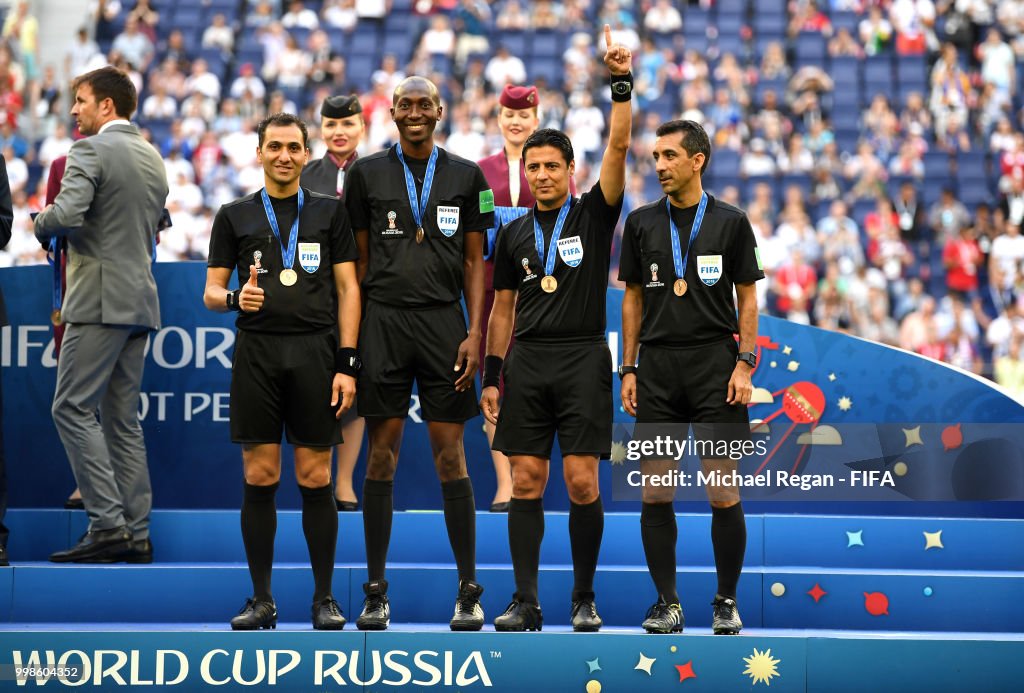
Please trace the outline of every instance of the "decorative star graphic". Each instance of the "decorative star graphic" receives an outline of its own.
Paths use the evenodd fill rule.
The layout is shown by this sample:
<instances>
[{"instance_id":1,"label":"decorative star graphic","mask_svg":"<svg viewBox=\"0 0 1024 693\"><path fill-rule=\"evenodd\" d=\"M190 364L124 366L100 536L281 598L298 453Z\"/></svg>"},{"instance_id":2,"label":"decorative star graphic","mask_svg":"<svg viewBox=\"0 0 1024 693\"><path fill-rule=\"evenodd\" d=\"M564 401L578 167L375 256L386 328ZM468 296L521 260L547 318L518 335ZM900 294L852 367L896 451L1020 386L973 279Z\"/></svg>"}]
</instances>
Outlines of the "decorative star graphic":
<instances>
[{"instance_id":1,"label":"decorative star graphic","mask_svg":"<svg viewBox=\"0 0 1024 693\"><path fill-rule=\"evenodd\" d=\"M863 530L859 530L855 532L846 531L848 538L848 548L855 546L864 546L864 544L862 536Z\"/></svg>"},{"instance_id":2,"label":"decorative star graphic","mask_svg":"<svg viewBox=\"0 0 1024 693\"><path fill-rule=\"evenodd\" d=\"M633 669L643 671L650 676L652 674L651 669L657 658L647 658L641 651L638 663Z\"/></svg>"},{"instance_id":3,"label":"decorative star graphic","mask_svg":"<svg viewBox=\"0 0 1024 693\"><path fill-rule=\"evenodd\" d=\"M602 670L599 664L599 658L595 658L594 660L587 660L586 663L588 665L589 669L588 673L592 673L596 671L600 671Z\"/></svg>"},{"instance_id":4,"label":"decorative star graphic","mask_svg":"<svg viewBox=\"0 0 1024 693\"><path fill-rule=\"evenodd\" d=\"M943 549L944 547L941 536L942 530L935 532L923 532L926 542L925 550L936 548Z\"/></svg>"},{"instance_id":5,"label":"decorative star graphic","mask_svg":"<svg viewBox=\"0 0 1024 693\"><path fill-rule=\"evenodd\" d=\"M773 360L769 364L771 368L776 368L778 364L777 361Z\"/></svg>"},{"instance_id":6,"label":"decorative star graphic","mask_svg":"<svg viewBox=\"0 0 1024 693\"><path fill-rule=\"evenodd\" d=\"M782 352L785 355L789 355L792 353L792 349L789 345L785 345Z\"/></svg>"},{"instance_id":7,"label":"decorative star graphic","mask_svg":"<svg viewBox=\"0 0 1024 693\"><path fill-rule=\"evenodd\" d=\"M905 447L908 448L914 445L923 445L923 441L920 434L921 430L921 426L919 425L910 429L901 429L905 436Z\"/></svg>"},{"instance_id":8,"label":"decorative star graphic","mask_svg":"<svg viewBox=\"0 0 1024 693\"><path fill-rule=\"evenodd\" d=\"M680 677L678 682L682 682L690 678L697 678L697 676L693 670L692 664L692 660L682 665L675 665Z\"/></svg>"},{"instance_id":9,"label":"decorative star graphic","mask_svg":"<svg viewBox=\"0 0 1024 693\"><path fill-rule=\"evenodd\" d=\"M618 441L614 441L612 445L610 458L613 465L622 465L625 460L627 452L625 445Z\"/></svg>"},{"instance_id":10,"label":"decorative star graphic","mask_svg":"<svg viewBox=\"0 0 1024 693\"><path fill-rule=\"evenodd\" d=\"M847 411L851 409L853 405L852 401L849 397L843 396L838 401L838 406L841 411Z\"/></svg>"},{"instance_id":11,"label":"decorative star graphic","mask_svg":"<svg viewBox=\"0 0 1024 693\"><path fill-rule=\"evenodd\" d=\"M787 364L787 369L792 372L796 372L799 368L800 364L798 361L792 360Z\"/></svg>"},{"instance_id":12,"label":"decorative star graphic","mask_svg":"<svg viewBox=\"0 0 1024 693\"><path fill-rule=\"evenodd\" d=\"M828 375L828 378L830 382L834 382L837 378L836 374L833 372Z\"/></svg>"},{"instance_id":13,"label":"decorative star graphic","mask_svg":"<svg viewBox=\"0 0 1024 693\"><path fill-rule=\"evenodd\" d=\"M816 582L813 588L807 592L815 601L817 604L821 598L827 594L825 590L821 588L819 584Z\"/></svg>"}]
</instances>

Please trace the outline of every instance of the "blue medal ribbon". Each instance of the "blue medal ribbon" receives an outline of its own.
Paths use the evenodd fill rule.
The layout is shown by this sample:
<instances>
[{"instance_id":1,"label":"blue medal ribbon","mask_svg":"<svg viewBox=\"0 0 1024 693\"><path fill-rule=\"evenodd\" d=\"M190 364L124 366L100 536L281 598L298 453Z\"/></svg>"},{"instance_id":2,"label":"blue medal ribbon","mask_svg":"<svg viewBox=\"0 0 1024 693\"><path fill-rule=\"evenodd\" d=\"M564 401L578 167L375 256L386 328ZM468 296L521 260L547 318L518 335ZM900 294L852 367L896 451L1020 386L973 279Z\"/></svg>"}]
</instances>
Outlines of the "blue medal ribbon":
<instances>
[{"instance_id":1,"label":"blue medal ribbon","mask_svg":"<svg viewBox=\"0 0 1024 693\"><path fill-rule=\"evenodd\" d=\"M396 143L395 148L397 156L403 167L408 197L417 229L423 229L423 213L427 208L438 156L438 149L436 144L432 149L428 162L419 201L417 201L415 181L411 171L405 161L400 143Z\"/></svg>"},{"instance_id":2,"label":"blue medal ribbon","mask_svg":"<svg viewBox=\"0 0 1024 693\"><path fill-rule=\"evenodd\" d=\"M531 210L527 207L509 206L495 206L494 211L494 224L487 230L486 245L484 249L483 257L485 260L490 259L494 252L496 246L498 230L502 227L523 216Z\"/></svg>"},{"instance_id":3,"label":"blue medal ribbon","mask_svg":"<svg viewBox=\"0 0 1024 693\"><path fill-rule=\"evenodd\" d=\"M678 229L672 217L672 208L669 200L666 196L666 206L669 219L674 268L676 279L685 279L685 269L687 265L689 252L700 231L707 204L708 197L706 192L703 191L691 229L685 256L681 251Z\"/></svg>"},{"instance_id":4,"label":"blue medal ribbon","mask_svg":"<svg viewBox=\"0 0 1024 693\"><path fill-rule=\"evenodd\" d=\"M557 254L557 244L570 208L572 199L571 194L559 211L548 247L547 255L545 255L543 244L543 232L534 212L534 231L536 248L540 261L544 266L545 276L551 276L553 271Z\"/></svg>"},{"instance_id":5,"label":"blue medal ribbon","mask_svg":"<svg viewBox=\"0 0 1024 693\"><path fill-rule=\"evenodd\" d=\"M282 249L282 261L285 269L291 269L296 255L299 222L304 202L304 194L301 186L298 191L297 214L291 227L287 247L282 240L278 223L268 194L265 188L261 190L261 195L265 213L272 230Z\"/></svg>"}]
</instances>

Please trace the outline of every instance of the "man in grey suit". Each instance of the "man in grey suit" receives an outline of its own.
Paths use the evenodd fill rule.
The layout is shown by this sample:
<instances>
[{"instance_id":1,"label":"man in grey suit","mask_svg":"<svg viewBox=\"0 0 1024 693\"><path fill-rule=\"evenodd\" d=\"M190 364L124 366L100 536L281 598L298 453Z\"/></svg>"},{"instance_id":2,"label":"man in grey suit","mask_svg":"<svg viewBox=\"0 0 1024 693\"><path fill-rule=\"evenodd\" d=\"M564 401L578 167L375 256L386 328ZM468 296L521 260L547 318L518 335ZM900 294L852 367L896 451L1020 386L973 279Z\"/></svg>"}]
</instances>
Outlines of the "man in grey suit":
<instances>
[{"instance_id":1,"label":"man in grey suit","mask_svg":"<svg viewBox=\"0 0 1024 693\"><path fill-rule=\"evenodd\" d=\"M109 66L82 75L74 81L75 102L71 112L86 138L75 143L70 150L60 193L35 219L35 235L44 242L54 235L68 236L67 290L60 319L67 323L59 364L52 414L81 492L89 520L89 530L73 548L50 555L53 562L150 562L153 557L148 525L152 498L143 434L137 416L147 334L160 327L157 289L151 267L155 237L168 191L164 164L159 154L128 120L137 107L137 92L126 74Z\"/></svg>"}]
</instances>

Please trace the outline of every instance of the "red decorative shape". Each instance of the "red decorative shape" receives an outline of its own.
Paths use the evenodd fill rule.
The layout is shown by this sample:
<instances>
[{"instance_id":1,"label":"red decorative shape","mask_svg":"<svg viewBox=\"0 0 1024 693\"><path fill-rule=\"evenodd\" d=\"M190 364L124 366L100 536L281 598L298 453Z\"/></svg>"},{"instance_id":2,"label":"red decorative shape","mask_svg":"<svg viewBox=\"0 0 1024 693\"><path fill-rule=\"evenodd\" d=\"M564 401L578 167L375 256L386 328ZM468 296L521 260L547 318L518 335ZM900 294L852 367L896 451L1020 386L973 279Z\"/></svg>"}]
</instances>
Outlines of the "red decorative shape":
<instances>
[{"instance_id":1,"label":"red decorative shape","mask_svg":"<svg viewBox=\"0 0 1024 693\"><path fill-rule=\"evenodd\" d=\"M944 447L944 451L947 451L958 448L963 444L963 435L961 429L961 424L957 424L948 426L942 431L941 438Z\"/></svg>"},{"instance_id":2,"label":"red decorative shape","mask_svg":"<svg viewBox=\"0 0 1024 693\"><path fill-rule=\"evenodd\" d=\"M814 587L807 592L813 599L817 604L823 596L827 594L827 592L821 588L819 584L815 583Z\"/></svg>"},{"instance_id":3,"label":"red decorative shape","mask_svg":"<svg viewBox=\"0 0 1024 693\"><path fill-rule=\"evenodd\" d=\"M676 667L679 672L679 682L682 682L690 678L697 678L697 676L693 670L692 664L692 660L682 665L676 665Z\"/></svg>"},{"instance_id":4,"label":"red decorative shape","mask_svg":"<svg viewBox=\"0 0 1024 693\"><path fill-rule=\"evenodd\" d=\"M884 593L878 592L866 593L864 593L865 601L865 609L873 616L889 615L888 610L889 602L888 598Z\"/></svg>"},{"instance_id":5,"label":"red decorative shape","mask_svg":"<svg viewBox=\"0 0 1024 693\"><path fill-rule=\"evenodd\" d=\"M825 397L821 389L814 383L807 381L800 381L786 388L783 398L783 409L787 415L793 422L806 424L819 422L825 407Z\"/></svg>"}]
</instances>

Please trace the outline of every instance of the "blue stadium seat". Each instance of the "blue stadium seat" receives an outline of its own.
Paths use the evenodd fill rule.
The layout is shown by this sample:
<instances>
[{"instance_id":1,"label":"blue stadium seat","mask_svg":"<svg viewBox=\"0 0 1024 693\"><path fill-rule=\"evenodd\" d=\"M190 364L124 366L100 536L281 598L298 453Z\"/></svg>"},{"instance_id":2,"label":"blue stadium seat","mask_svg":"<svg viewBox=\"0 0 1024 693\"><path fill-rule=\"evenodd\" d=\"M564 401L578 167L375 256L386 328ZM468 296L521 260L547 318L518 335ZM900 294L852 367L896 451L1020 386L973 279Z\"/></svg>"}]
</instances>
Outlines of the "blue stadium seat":
<instances>
[{"instance_id":1,"label":"blue stadium seat","mask_svg":"<svg viewBox=\"0 0 1024 693\"><path fill-rule=\"evenodd\" d=\"M726 149L721 149L713 152L714 164L717 176L738 176L739 172L740 156L738 152Z\"/></svg>"},{"instance_id":2,"label":"blue stadium seat","mask_svg":"<svg viewBox=\"0 0 1024 693\"><path fill-rule=\"evenodd\" d=\"M905 86L917 85L920 91L925 91L928 82L928 78L926 72L926 64L922 56L905 56L897 58L896 69L897 79L901 86Z\"/></svg>"},{"instance_id":3,"label":"blue stadium seat","mask_svg":"<svg viewBox=\"0 0 1024 693\"><path fill-rule=\"evenodd\" d=\"M749 6L749 0L719 0L716 4L719 17L725 14L745 15Z\"/></svg>"},{"instance_id":4,"label":"blue stadium seat","mask_svg":"<svg viewBox=\"0 0 1024 693\"><path fill-rule=\"evenodd\" d=\"M379 51L382 44L377 32L372 30L368 31L361 28L349 35L347 43L347 54L350 60L356 57L362 57L375 56L379 55Z\"/></svg>"},{"instance_id":5,"label":"blue stadium seat","mask_svg":"<svg viewBox=\"0 0 1024 693\"><path fill-rule=\"evenodd\" d=\"M720 32L716 42L721 55L730 53L736 56L741 65L745 61L746 47L745 42L739 34Z\"/></svg>"},{"instance_id":6,"label":"blue stadium seat","mask_svg":"<svg viewBox=\"0 0 1024 693\"><path fill-rule=\"evenodd\" d=\"M862 64L863 70L863 79L866 93L870 99L872 93L879 91L888 91L894 86L893 71L889 56L875 56L865 59Z\"/></svg>"},{"instance_id":7,"label":"blue stadium seat","mask_svg":"<svg viewBox=\"0 0 1024 693\"><path fill-rule=\"evenodd\" d=\"M502 45L506 47L512 55L521 57L522 58L528 55L528 40L529 36L526 32L512 31L500 32L494 46Z\"/></svg>"},{"instance_id":8,"label":"blue stadium seat","mask_svg":"<svg viewBox=\"0 0 1024 693\"><path fill-rule=\"evenodd\" d=\"M740 13L731 13L725 12L720 8L716 19L714 23L718 30L720 38L727 35L738 36L740 31L746 20L744 15Z\"/></svg>"},{"instance_id":9,"label":"blue stadium seat","mask_svg":"<svg viewBox=\"0 0 1024 693\"><path fill-rule=\"evenodd\" d=\"M311 29L300 27L293 27L287 30L290 35L294 38L299 48L304 49L306 48L308 39L311 32Z\"/></svg>"},{"instance_id":10,"label":"blue stadium seat","mask_svg":"<svg viewBox=\"0 0 1024 693\"><path fill-rule=\"evenodd\" d=\"M832 13L831 20L834 31L837 32L842 28L848 29L855 39L858 38L859 23L861 18L856 12L845 12L839 11Z\"/></svg>"},{"instance_id":11,"label":"blue stadium seat","mask_svg":"<svg viewBox=\"0 0 1024 693\"><path fill-rule=\"evenodd\" d=\"M376 57L363 54L352 54L347 61L347 74L351 82L360 90L368 90L370 86L370 79L373 72L379 67L379 61Z\"/></svg>"},{"instance_id":12,"label":"blue stadium seat","mask_svg":"<svg viewBox=\"0 0 1024 693\"><path fill-rule=\"evenodd\" d=\"M923 155L923 162L925 167L926 177L931 178L937 176L944 178L948 178L950 174L950 157L945 151L937 150L930 150Z\"/></svg>"},{"instance_id":13,"label":"blue stadium seat","mask_svg":"<svg viewBox=\"0 0 1024 693\"><path fill-rule=\"evenodd\" d=\"M822 34L810 32L802 32L796 36L795 47L795 54L798 62L805 64L819 64L824 61L827 51L825 39Z\"/></svg>"},{"instance_id":14,"label":"blue stadium seat","mask_svg":"<svg viewBox=\"0 0 1024 693\"><path fill-rule=\"evenodd\" d=\"M410 13L393 11L387 15L385 22L385 34L389 37L409 37L409 43L415 37L409 35L416 20Z\"/></svg>"},{"instance_id":15,"label":"blue stadium seat","mask_svg":"<svg viewBox=\"0 0 1024 693\"><path fill-rule=\"evenodd\" d=\"M984 181L973 180L969 181L962 181L959 186L958 195L960 201L972 212L979 204L986 204L991 205L996 201L991 191L991 187Z\"/></svg>"},{"instance_id":16,"label":"blue stadium seat","mask_svg":"<svg viewBox=\"0 0 1024 693\"><path fill-rule=\"evenodd\" d=\"M753 31L755 36L765 36L784 37L787 27L788 19L785 13L784 5L780 4L783 9L778 13L767 11L776 4L768 1L767 3L759 3L752 21Z\"/></svg>"},{"instance_id":17,"label":"blue stadium seat","mask_svg":"<svg viewBox=\"0 0 1024 693\"><path fill-rule=\"evenodd\" d=\"M553 31L538 31L533 34L531 45L531 56L537 58L560 58L566 49L567 37L565 33Z\"/></svg>"}]
</instances>

